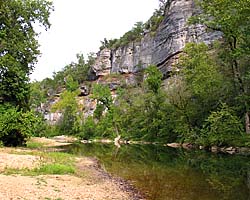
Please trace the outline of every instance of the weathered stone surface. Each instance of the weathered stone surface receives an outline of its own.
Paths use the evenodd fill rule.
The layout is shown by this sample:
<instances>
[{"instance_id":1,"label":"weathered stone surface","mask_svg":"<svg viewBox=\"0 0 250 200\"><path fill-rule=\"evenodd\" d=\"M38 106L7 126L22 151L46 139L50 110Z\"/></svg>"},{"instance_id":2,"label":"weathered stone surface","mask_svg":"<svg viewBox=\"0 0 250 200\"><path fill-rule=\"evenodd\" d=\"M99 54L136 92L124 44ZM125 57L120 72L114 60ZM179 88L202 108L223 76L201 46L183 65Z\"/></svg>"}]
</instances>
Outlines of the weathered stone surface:
<instances>
[{"instance_id":1,"label":"weathered stone surface","mask_svg":"<svg viewBox=\"0 0 250 200\"><path fill-rule=\"evenodd\" d=\"M96 76L102 76L110 74L111 66L111 59L110 61L111 50L106 48L104 49L97 54L97 57L95 62L93 66L92 67L93 70L96 74Z\"/></svg>"},{"instance_id":2,"label":"weathered stone surface","mask_svg":"<svg viewBox=\"0 0 250 200\"><path fill-rule=\"evenodd\" d=\"M202 42L209 43L221 37L221 32L206 32L205 27L201 25L196 25L196 26L187 24L188 19L200 11L195 8L194 0L170 0L166 10L164 19L155 34L149 33L145 34L145 35L140 42L133 42L123 47L113 50L105 49L99 52L96 62L93 67L96 75L105 75L110 73L134 73L151 64L157 65L165 76L168 72L172 70L172 65L176 62L186 43L191 42Z\"/></svg>"},{"instance_id":3,"label":"weathered stone surface","mask_svg":"<svg viewBox=\"0 0 250 200\"><path fill-rule=\"evenodd\" d=\"M84 96L86 97L82 97L77 99L79 106L82 106L83 116L86 119L88 117L93 115L95 108L96 110L97 101L93 99L89 96Z\"/></svg>"},{"instance_id":4,"label":"weathered stone surface","mask_svg":"<svg viewBox=\"0 0 250 200\"><path fill-rule=\"evenodd\" d=\"M55 97L50 100L46 103L41 105L40 110L41 113L43 113L44 117L48 122L50 125L54 125L61 119L62 115L63 114L59 111L57 111L53 113L51 111L51 107L60 100L60 95L56 95Z\"/></svg>"},{"instance_id":5,"label":"weathered stone surface","mask_svg":"<svg viewBox=\"0 0 250 200\"><path fill-rule=\"evenodd\" d=\"M140 70L145 68L149 65L152 64L152 58L154 46L154 38L149 35L151 34L147 34L140 42L134 42L124 47L121 47L115 50L112 50L111 55L111 67L112 65L111 72L114 73L134 73Z\"/></svg>"},{"instance_id":6,"label":"weathered stone surface","mask_svg":"<svg viewBox=\"0 0 250 200\"><path fill-rule=\"evenodd\" d=\"M54 125L61 119L62 115L62 113L61 112L57 112L53 113L49 112L49 113L44 114L44 118L47 120L50 125Z\"/></svg>"},{"instance_id":7,"label":"weathered stone surface","mask_svg":"<svg viewBox=\"0 0 250 200\"><path fill-rule=\"evenodd\" d=\"M165 17L163 22L158 29L157 33L155 37L154 42L155 46L154 51L152 58L152 63L157 65L165 75L169 71L171 71L171 66L175 63L178 58L178 54L180 54L187 43L192 42L204 42L208 44L217 39L221 37L221 32L207 32L204 26L200 25L190 25L187 23L189 18L199 12L196 8L193 0L172 0L169 5L169 7L166 11Z\"/></svg>"}]
</instances>

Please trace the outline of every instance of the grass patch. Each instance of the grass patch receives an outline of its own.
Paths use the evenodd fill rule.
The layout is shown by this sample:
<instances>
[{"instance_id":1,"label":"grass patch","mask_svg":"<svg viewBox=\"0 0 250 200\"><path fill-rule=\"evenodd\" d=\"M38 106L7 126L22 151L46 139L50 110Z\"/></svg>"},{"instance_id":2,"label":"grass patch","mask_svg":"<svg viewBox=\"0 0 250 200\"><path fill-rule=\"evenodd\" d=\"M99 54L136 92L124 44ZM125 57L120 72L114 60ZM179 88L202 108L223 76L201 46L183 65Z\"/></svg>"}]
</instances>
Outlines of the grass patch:
<instances>
[{"instance_id":1,"label":"grass patch","mask_svg":"<svg viewBox=\"0 0 250 200\"><path fill-rule=\"evenodd\" d=\"M23 169L5 168L4 170L4 174L8 175L13 174L20 174L26 176L34 176L50 174L56 174L60 175L65 174L76 174L75 160L75 156L66 153L60 152L33 152L29 154L40 156L41 158L41 165L33 169Z\"/></svg>"},{"instance_id":2,"label":"grass patch","mask_svg":"<svg viewBox=\"0 0 250 200\"><path fill-rule=\"evenodd\" d=\"M35 149L43 148L44 146L44 144L39 142L29 141L26 143L26 148Z\"/></svg>"},{"instance_id":3,"label":"grass patch","mask_svg":"<svg viewBox=\"0 0 250 200\"><path fill-rule=\"evenodd\" d=\"M9 168L6 167L2 173L5 175L19 174L24 175L28 175L26 176L31 175L31 170L27 169L23 169Z\"/></svg>"},{"instance_id":4,"label":"grass patch","mask_svg":"<svg viewBox=\"0 0 250 200\"><path fill-rule=\"evenodd\" d=\"M76 170L75 169L75 157L72 155L67 153L61 152L49 152L45 153L42 153L41 157L44 162L39 168L32 170L37 174L74 174Z\"/></svg>"},{"instance_id":5,"label":"grass patch","mask_svg":"<svg viewBox=\"0 0 250 200\"><path fill-rule=\"evenodd\" d=\"M35 169L34 172L40 174L38 175L44 174L42 175L49 174L56 174L60 175L65 174L74 174L75 172L75 168L72 166L65 165L61 164L46 164L44 165L43 165L39 168Z\"/></svg>"},{"instance_id":6,"label":"grass patch","mask_svg":"<svg viewBox=\"0 0 250 200\"><path fill-rule=\"evenodd\" d=\"M46 152L41 155L41 157L49 162L60 164L72 165L73 164L75 160L75 156L67 153L61 152Z\"/></svg>"}]
</instances>

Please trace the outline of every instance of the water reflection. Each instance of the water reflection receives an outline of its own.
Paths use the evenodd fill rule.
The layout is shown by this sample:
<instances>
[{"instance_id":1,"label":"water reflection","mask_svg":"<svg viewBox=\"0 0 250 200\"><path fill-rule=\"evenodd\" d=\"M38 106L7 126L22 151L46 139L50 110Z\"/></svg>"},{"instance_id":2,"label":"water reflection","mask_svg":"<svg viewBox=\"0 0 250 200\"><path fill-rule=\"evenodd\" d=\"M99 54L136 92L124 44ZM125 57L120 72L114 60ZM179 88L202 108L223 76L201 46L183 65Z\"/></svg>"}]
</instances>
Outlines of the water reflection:
<instances>
[{"instance_id":1,"label":"water reflection","mask_svg":"<svg viewBox=\"0 0 250 200\"><path fill-rule=\"evenodd\" d=\"M187 151L160 146L148 145L129 145L118 148L112 145L102 144L74 144L69 147L68 151L74 154L95 157L99 159L107 171L114 175L122 177L133 182L134 185L145 194L149 200L166 200L170 199L179 200L219 200L223 199L228 200L246 200L250 199L250 161L249 157L245 156L215 155L199 151Z\"/></svg>"}]
</instances>

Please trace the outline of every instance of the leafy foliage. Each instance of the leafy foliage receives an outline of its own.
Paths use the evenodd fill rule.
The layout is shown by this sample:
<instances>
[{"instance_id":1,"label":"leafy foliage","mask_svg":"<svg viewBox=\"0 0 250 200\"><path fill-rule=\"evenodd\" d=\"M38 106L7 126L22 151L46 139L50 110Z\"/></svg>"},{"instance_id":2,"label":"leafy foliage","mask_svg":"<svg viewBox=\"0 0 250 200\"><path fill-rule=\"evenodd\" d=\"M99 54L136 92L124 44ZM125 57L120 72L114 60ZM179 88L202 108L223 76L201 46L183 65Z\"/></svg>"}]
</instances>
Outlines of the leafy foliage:
<instances>
[{"instance_id":1,"label":"leafy foliage","mask_svg":"<svg viewBox=\"0 0 250 200\"><path fill-rule=\"evenodd\" d=\"M127 45L132 42L138 42L142 39L143 35L149 32L149 33L154 34L161 23L164 17L165 9L165 5L168 3L164 1L160 3L160 5L159 9L156 9L152 16L146 23L140 22L136 22L131 30L127 32L122 36L118 39L112 39L108 40L106 37L102 42L101 40L101 45L100 50L103 50L104 48L115 49L126 46Z\"/></svg>"},{"instance_id":2,"label":"leafy foliage","mask_svg":"<svg viewBox=\"0 0 250 200\"><path fill-rule=\"evenodd\" d=\"M219 52L221 64L228 70L227 76L231 82L233 87L231 96L235 101L233 102L235 106L237 105L239 110L245 117L245 129L247 133L250 133L249 111L250 107L249 97L250 97L248 73L249 69L249 40L250 26L249 21L250 3L248 0L234 1L234 2L227 0L216 1L216 0L203 0L196 3L203 9L203 13L191 19L191 22L196 23L201 23L205 25L210 29L219 31L223 33L223 37L224 41L220 44L217 50Z\"/></svg>"},{"instance_id":3,"label":"leafy foliage","mask_svg":"<svg viewBox=\"0 0 250 200\"><path fill-rule=\"evenodd\" d=\"M29 0L25 1L19 0L0 0L0 70L0 139L4 145L11 146L23 145L32 134L35 129L37 118L33 113L29 111L29 99L30 93L29 76L33 70L39 54L37 37L38 35L34 29L34 24L38 24L42 26L46 29L50 27L50 24L48 20L50 13L53 8L51 2L44 0ZM39 98L33 101L32 104L38 104L42 98L40 95Z\"/></svg>"},{"instance_id":4,"label":"leafy foliage","mask_svg":"<svg viewBox=\"0 0 250 200\"><path fill-rule=\"evenodd\" d=\"M92 98L97 100L98 102L98 104L102 104L104 106L104 110L106 108L110 110L111 109L112 101L113 101L112 98L109 87L105 85L95 84L93 87L93 93Z\"/></svg>"},{"instance_id":5,"label":"leafy foliage","mask_svg":"<svg viewBox=\"0 0 250 200\"><path fill-rule=\"evenodd\" d=\"M242 129L242 125L240 120L236 114L232 114L232 109L228 107L223 107L219 109L220 102L226 102L231 103L231 84L226 75L226 71L219 66L220 61L214 54L213 46L209 47L202 43L200 44L187 44L184 50L184 54L180 59L179 66L181 70L177 72L178 78L173 81L168 87L167 91L170 103L176 108L175 114L179 119L179 123L177 120L176 130L184 140L196 143L210 146L213 145L233 145L235 140L241 137ZM181 127L180 131L177 127Z\"/></svg>"},{"instance_id":6,"label":"leafy foliage","mask_svg":"<svg viewBox=\"0 0 250 200\"><path fill-rule=\"evenodd\" d=\"M28 138L32 136L33 135L37 125L38 120L34 113L30 112L24 112L21 110L12 106L8 105L0 105L0 141L2 141L4 145L9 146L13 146L24 145Z\"/></svg>"},{"instance_id":7,"label":"leafy foliage","mask_svg":"<svg viewBox=\"0 0 250 200\"><path fill-rule=\"evenodd\" d=\"M76 99L76 97L79 92L77 91L72 92L70 91L65 91L61 94L60 99L60 100L52 106L52 111L59 111L62 113L62 117L61 117L59 122L57 123L57 127L59 134L63 134L70 135L75 134L78 130L79 124L78 124L80 119L79 118L78 109L79 111L78 105Z\"/></svg>"},{"instance_id":8,"label":"leafy foliage","mask_svg":"<svg viewBox=\"0 0 250 200\"><path fill-rule=\"evenodd\" d=\"M76 90L77 88L78 90L78 86L79 87L77 82L72 79L74 78L70 75L69 74L66 78L65 83L66 81L66 88L67 90L72 92Z\"/></svg>"},{"instance_id":9,"label":"leafy foliage","mask_svg":"<svg viewBox=\"0 0 250 200\"><path fill-rule=\"evenodd\" d=\"M158 70L156 66L150 65L152 66L148 66L148 67L145 71L145 75L147 76L145 81L147 86L149 90L153 91L154 94L158 93L161 86L163 76L161 72Z\"/></svg>"},{"instance_id":10,"label":"leafy foliage","mask_svg":"<svg viewBox=\"0 0 250 200\"><path fill-rule=\"evenodd\" d=\"M84 123L80 132L76 134L78 135L77 136L81 138L82 139L86 140L94 138L96 134L96 124L92 116L89 116L89 117L85 119Z\"/></svg>"},{"instance_id":11,"label":"leafy foliage","mask_svg":"<svg viewBox=\"0 0 250 200\"><path fill-rule=\"evenodd\" d=\"M31 83L30 86L30 96L33 98L30 98L30 104L31 108L36 109L42 104L40 103L45 103L47 99L47 95L45 90L41 87L41 83L36 81L36 82Z\"/></svg>"},{"instance_id":12,"label":"leafy foliage","mask_svg":"<svg viewBox=\"0 0 250 200\"><path fill-rule=\"evenodd\" d=\"M2 103L9 103L24 108L28 108L29 88L28 84L30 72L31 74L35 63L39 54L38 45L36 38L37 34L34 30L34 23L38 23L44 26L46 29L50 27L50 24L48 20L50 12L52 9L52 3L48 1L44 1L34 0L30 1L12 0L8 1L0 0L0 7L1 15L0 19L1 23L0 28L0 90L0 98Z\"/></svg>"},{"instance_id":13,"label":"leafy foliage","mask_svg":"<svg viewBox=\"0 0 250 200\"><path fill-rule=\"evenodd\" d=\"M157 10L155 10L155 11L150 19L146 22L144 26L146 31L147 30L152 34L150 35L154 35L162 21L163 21L164 17L165 8L163 7L165 7L162 3L162 6Z\"/></svg>"},{"instance_id":14,"label":"leafy foliage","mask_svg":"<svg viewBox=\"0 0 250 200\"><path fill-rule=\"evenodd\" d=\"M105 38L103 43L102 41L102 46L100 47L101 51L103 48L115 48L122 47L127 45L131 42L135 42L140 40L142 38L144 31L144 26L143 22L137 22L132 29L124 34L120 39L116 39L108 40Z\"/></svg>"},{"instance_id":15,"label":"leafy foliage","mask_svg":"<svg viewBox=\"0 0 250 200\"><path fill-rule=\"evenodd\" d=\"M224 104L223 104L220 110L215 112L211 113L206 121L206 123L201 131L201 137L199 140L206 146L214 146L212 145L221 146L226 146L232 144L234 140L238 138L242 135L243 131L243 127L239 119L238 118L229 107Z\"/></svg>"}]
</instances>

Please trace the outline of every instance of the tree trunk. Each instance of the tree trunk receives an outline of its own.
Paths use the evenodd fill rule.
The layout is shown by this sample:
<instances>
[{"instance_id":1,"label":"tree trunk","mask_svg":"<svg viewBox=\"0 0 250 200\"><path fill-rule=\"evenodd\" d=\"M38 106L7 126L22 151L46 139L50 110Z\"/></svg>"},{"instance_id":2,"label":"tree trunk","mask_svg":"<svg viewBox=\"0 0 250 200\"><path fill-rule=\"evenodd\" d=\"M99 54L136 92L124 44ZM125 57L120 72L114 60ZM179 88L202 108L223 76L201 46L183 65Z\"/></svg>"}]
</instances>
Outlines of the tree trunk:
<instances>
[{"instance_id":1,"label":"tree trunk","mask_svg":"<svg viewBox=\"0 0 250 200\"><path fill-rule=\"evenodd\" d=\"M250 134L250 121L249 112L246 112L245 119L246 133L249 134Z\"/></svg>"}]
</instances>

